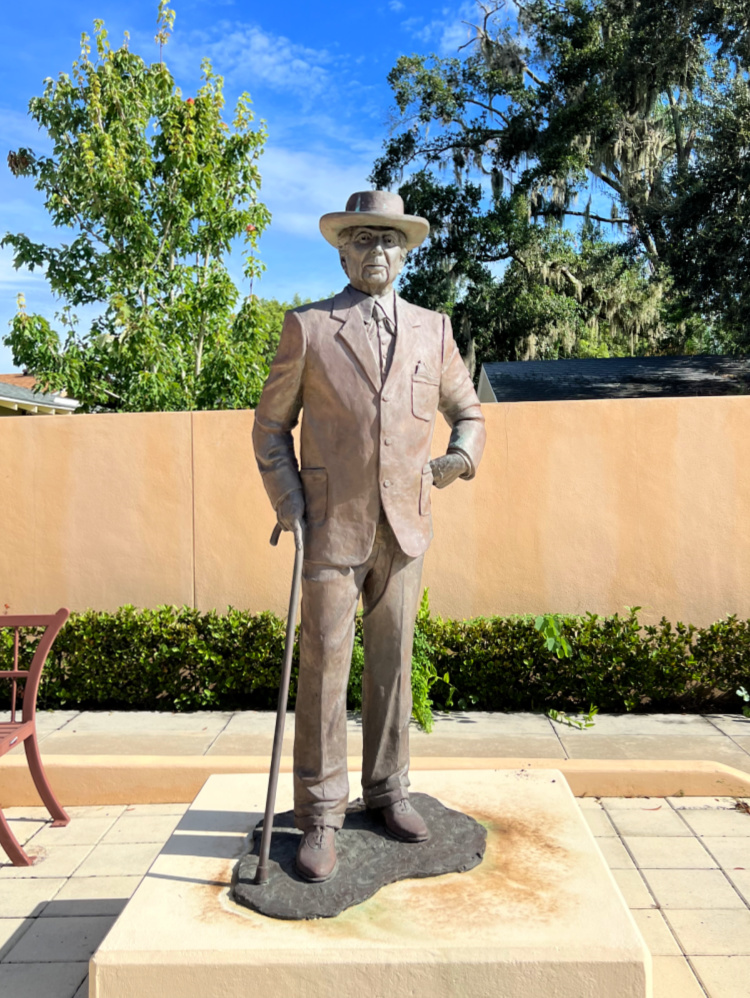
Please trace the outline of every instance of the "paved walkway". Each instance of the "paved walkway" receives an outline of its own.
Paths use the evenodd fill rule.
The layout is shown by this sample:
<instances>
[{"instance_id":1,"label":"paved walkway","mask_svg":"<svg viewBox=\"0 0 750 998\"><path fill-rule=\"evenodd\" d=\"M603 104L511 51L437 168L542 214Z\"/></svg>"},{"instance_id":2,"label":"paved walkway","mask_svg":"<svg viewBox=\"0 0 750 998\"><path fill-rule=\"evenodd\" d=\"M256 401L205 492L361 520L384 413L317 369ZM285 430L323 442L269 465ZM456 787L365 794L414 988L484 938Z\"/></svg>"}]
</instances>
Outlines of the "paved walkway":
<instances>
[{"instance_id":1,"label":"paved walkway","mask_svg":"<svg viewBox=\"0 0 750 998\"><path fill-rule=\"evenodd\" d=\"M750 799L686 798L583 798L579 803L652 953L655 970L655 998L748 998L750 975ZM88 960L184 814L188 804L137 805L69 808L74 821L65 829L50 829L45 810L31 807L5 809L19 839L38 858L33 867L22 869L0 864L0 994L22 998L85 998ZM434 735L414 734L412 750L415 755L485 757L702 759L723 762L750 773L750 720L737 716L628 715L600 717L593 729L579 731L558 725L539 715L459 714L438 718ZM205 713L186 715L53 712L40 717L44 753L72 754L259 755L270 750L274 716L263 713ZM356 754L360 728L355 717L350 720L351 754Z\"/></svg>"},{"instance_id":2,"label":"paved walkway","mask_svg":"<svg viewBox=\"0 0 750 998\"><path fill-rule=\"evenodd\" d=\"M531 713L502 714L473 712L438 715L433 733L427 735L414 727L410 741L413 756L575 759L683 759L721 762L750 774L750 719L739 715L702 715L654 714L600 715L591 729L579 730L552 721L544 715ZM271 712L201 712L185 714L54 711L39 715L39 730L44 754L129 755L265 755L270 753L275 719ZM349 722L349 755L361 752L361 724L353 714ZM295 718L288 714L283 754L291 755Z\"/></svg>"}]
</instances>

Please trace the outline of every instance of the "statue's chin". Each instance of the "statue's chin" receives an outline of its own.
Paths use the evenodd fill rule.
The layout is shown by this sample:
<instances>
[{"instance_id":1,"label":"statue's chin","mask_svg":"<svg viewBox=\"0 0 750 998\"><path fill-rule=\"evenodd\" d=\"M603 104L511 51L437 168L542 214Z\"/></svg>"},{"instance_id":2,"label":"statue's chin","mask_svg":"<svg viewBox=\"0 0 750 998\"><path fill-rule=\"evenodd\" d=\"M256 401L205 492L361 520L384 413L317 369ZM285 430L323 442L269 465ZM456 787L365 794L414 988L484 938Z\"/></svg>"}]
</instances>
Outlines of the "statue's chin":
<instances>
[{"instance_id":1,"label":"statue's chin","mask_svg":"<svg viewBox=\"0 0 750 998\"><path fill-rule=\"evenodd\" d=\"M390 291L393 281L370 281L360 280L358 281L351 281L352 286L364 293L375 297L379 297Z\"/></svg>"}]
</instances>

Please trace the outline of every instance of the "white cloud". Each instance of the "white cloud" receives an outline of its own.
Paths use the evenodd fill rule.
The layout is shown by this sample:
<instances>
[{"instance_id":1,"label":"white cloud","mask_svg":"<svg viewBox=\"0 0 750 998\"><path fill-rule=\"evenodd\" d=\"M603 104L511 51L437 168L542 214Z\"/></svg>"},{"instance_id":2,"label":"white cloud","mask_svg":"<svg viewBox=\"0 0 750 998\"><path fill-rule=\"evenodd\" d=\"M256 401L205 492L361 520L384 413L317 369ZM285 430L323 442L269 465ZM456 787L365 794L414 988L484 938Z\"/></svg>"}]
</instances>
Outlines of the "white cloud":
<instances>
[{"instance_id":1,"label":"white cloud","mask_svg":"<svg viewBox=\"0 0 750 998\"><path fill-rule=\"evenodd\" d=\"M388 6L391 11L398 12L404 9L405 5L399 0L389 0Z\"/></svg>"},{"instance_id":2,"label":"white cloud","mask_svg":"<svg viewBox=\"0 0 750 998\"><path fill-rule=\"evenodd\" d=\"M439 54L445 56L456 55L458 49L474 35L474 30L468 22L475 20L477 11L474 3L465 2L458 9L442 8L441 16L426 23L422 17L413 17L401 22L401 26L414 38L422 43L435 45Z\"/></svg>"},{"instance_id":3,"label":"white cloud","mask_svg":"<svg viewBox=\"0 0 750 998\"><path fill-rule=\"evenodd\" d=\"M355 191L369 188L366 178L372 167L372 158L368 157L341 165L335 155L291 150L287 148L269 146L263 158L262 172L263 176L262 198L273 214L272 229L311 239L320 239L318 220L323 213L343 209L348 196Z\"/></svg>"},{"instance_id":4,"label":"white cloud","mask_svg":"<svg viewBox=\"0 0 750 998\"><path fill-rule=\"evenodd\" d=\"M33 120L29 114L6 108L0 108L0 145L16 150L20 147L30 148L39 153L47 153L51 151L52 145L47 133L39 128L38 124Z\"/></svg>"},{"instance_id":5,"label":"white cloud","mask_svg":"<svg viewBox=\"0 0 750 998\"><path fill-rule=\"evenodd\" d=\"M194 31L182 36L177 32L171 40L165 58L170 68L178 78L193 78L202 58L209 57L216 70L233 82L239 82L243 88L263 83L275 90L311 99L319 96L332 85L330 68L334 60L326 50L312 48L292 41L286 37L268 32L256 25L239 22L220 21L208 31Z\"/></svg>"}]
</instances>

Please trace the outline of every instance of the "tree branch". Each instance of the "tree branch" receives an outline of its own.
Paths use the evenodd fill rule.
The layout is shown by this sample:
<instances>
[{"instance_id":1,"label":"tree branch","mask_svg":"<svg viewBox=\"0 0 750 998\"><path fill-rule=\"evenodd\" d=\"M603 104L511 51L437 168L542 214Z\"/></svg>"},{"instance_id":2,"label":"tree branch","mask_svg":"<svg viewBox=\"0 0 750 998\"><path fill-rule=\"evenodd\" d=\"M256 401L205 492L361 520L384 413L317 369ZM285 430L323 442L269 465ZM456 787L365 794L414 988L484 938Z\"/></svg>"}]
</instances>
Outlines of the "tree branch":
<instances>
[{"instance_id":1,"label":"tree branch","mask_svg":"<svg viewBox=\"0 0 750 998\"><path fill-rule=\"evenodd\" d=\"M684 161L684 147L682 131L682 125L679 115L679 110L675 102L670 88L667 92L675 135L676 150L679 165L682 165Z\"/></svg>"},{"instance_id":2,"label":"tree branch","mask_svg":"<svg viewBox=\"0 0 750 998\"><path fill-rule=\"evenodd\" d=\"M543 209L532 213L542 217L562 215L569 215L581 217L587 217L594 221L611 224L629 224L630 219L618 217L613 219L582 211L567 209L563 209L559 211L552 209Z\"/></svg>"}]
</instances>

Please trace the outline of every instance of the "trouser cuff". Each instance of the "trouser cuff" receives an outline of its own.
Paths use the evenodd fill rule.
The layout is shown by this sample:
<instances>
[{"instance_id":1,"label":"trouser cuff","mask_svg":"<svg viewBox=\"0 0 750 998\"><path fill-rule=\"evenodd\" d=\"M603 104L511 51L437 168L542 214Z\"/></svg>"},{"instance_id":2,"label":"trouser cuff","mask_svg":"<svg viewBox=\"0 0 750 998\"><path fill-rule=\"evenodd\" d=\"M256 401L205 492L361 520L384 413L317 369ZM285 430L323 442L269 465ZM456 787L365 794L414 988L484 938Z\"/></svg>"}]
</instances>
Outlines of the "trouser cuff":
<instances>
[{"instance_id":1,"label":"trouser cuff","mask_svg":"<svg viewBox=\"0 0 750 998\"><path fill-rule=\"evenodd\" d=\"M398 787L393 789L373 794L363 793L366 806L371 809L379 809L393 804L400 800L409 798L408 788L402 787Z\"/></svg>"},{"instance_id":2,"label":"trouser cuff","mask_svg":"<svg viewBox=\"0 0 750 998\"><path fill-rule=\"evenodd\" d=\"M322 814L306 815L299 815L295 814L294 819L295 827L303 831L318 827L330 827L337 830L341 828L343 824L345 815L328 811Z\"/></svg>"}]
</instances>

